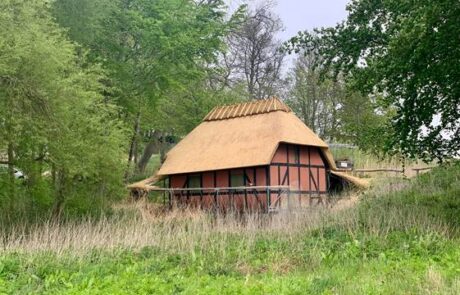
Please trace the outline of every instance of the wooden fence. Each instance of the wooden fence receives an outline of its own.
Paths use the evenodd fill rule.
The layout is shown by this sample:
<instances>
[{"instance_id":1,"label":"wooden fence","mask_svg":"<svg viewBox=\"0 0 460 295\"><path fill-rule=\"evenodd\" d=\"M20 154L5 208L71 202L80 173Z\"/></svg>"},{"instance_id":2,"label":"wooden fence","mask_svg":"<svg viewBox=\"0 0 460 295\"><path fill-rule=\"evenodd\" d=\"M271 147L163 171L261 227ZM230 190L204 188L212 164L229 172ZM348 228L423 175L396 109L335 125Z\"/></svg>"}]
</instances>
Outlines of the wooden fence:
<instances>
[{"instance_id":1,"label":"wooden fence","mask_svg":"<svg viewBox=\"0 0 460 295\"><path fill-rule=\"evenodd\" d=\"M351 172L354 174L363 175L361 174L367 173L386 172L399 173L404 175L407 170L400 168L374 168L370 169L338 169L341 171L347 172ZM430 167L413 168L407 169L414 171L418 177L421 171L431 170L437 166L428 166Z\"/></svg>"}]
</instances>

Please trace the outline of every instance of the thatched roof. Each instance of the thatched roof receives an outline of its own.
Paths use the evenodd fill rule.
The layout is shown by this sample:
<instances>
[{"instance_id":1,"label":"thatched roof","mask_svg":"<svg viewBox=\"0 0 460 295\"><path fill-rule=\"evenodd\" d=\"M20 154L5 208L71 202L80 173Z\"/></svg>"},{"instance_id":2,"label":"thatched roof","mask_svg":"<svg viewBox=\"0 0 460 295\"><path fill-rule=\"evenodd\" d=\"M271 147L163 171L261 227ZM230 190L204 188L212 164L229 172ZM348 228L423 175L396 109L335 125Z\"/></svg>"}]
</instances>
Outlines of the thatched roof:
<instances>
[{"instance_id":1,"label":"thatched roof","mask_svg":"<svg viewBox=\"0 0 460 295\"><path fill-rule=\"evenodd\" d=\"M368 180L356 177L345 172L336 171L332 170L331 173L339 177L345 181L359 188L367 188L370 186L370 182Z\"/></svg>"},{"instance_id":2,"label":"thatched roof","mask_svg":"<svg viewBox=\"0 0 460 295\"><path fill-rule=\"evenodd\" d=\"M155 172L154 175L148 178L141 181L136 182L131 184L126 187L129 189L135 189L147 191L153 190L158 188L159 187L155 186L155 183L159 181L159 177L157 174L157 172Z\"/></svg>"},{"instance_id":3,"label":"thatched roof","mask_svg":"<svg viewBox=\"0 0 460 295\"><path fill-rule=\"evenodd\" d=\"M159 176L236 168L269 165L280 143L286 143L318 147L322 149L331 168L335 170L335 165L326 143L322 140L297 117L293 114L289 107L276 98L214 108L205 118L204 121L191 132L168 153L165 161L159 171Z\"/></svg>"}]
</instances>

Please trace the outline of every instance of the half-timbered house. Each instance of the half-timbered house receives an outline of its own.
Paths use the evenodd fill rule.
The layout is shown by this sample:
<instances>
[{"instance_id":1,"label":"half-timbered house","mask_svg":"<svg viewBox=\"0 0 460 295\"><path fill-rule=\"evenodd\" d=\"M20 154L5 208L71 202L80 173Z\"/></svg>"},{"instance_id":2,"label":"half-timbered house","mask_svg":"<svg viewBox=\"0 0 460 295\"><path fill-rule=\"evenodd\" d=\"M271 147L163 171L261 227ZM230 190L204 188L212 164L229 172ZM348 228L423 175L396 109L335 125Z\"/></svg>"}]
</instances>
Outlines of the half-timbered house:
<instances>
[{"instance_id":1,"label":"half-timbered house","mask_svg":"<svg viewBox=\"0 0 460 295\"><path fill-rule=\"evenodd\" d=\"M157 175L160 179L164 180L167 188L170 205L188 205L206 208L261 210L273 210L284 207L308 206L315 200L320 202L332 191L346 184L362 185L359 180L337 171L334 161L327 144L310 129L292 112L290 108L277 98L273 98L214 108L199 125L170 150Z\"/></svg>"}]
</instances>

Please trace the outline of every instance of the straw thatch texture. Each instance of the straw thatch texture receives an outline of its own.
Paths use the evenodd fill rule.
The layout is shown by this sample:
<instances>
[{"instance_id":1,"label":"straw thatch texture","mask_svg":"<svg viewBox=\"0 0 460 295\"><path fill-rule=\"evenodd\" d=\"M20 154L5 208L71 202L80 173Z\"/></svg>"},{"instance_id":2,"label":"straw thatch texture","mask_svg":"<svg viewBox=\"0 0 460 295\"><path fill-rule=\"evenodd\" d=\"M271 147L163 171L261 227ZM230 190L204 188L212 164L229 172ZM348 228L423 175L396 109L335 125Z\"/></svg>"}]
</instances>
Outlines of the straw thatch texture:
<instances>
[{"instance_id":1,"label":"straw thatch texture","mask_svg":"<svg viewBox=\"0 0 460 295\"><path fill-rule=\"evenodd\" d=\"M158 188L158 187L154 185L158 180L159 182L159 177L156 171L154 174L154 175L148 178L138 182L136 182L127 186L128 189L138 189L148 191Z\"/></svg>"},{"instance_id":2,"label":"straw thatch texture","mask_svg":"<svg viewBox=\"0 0 460 295\"><path fill-rule=\"evenodd\" d=\"M160 176L183 173L188 173L244 167L269 165L278 146L281 142L327 148L327 144L322 140L291 112L281 111L274 111L266 113L223 120L209 121L204 121L175 146L168 154L164 163L159 172Z\"/></svg>"},{"instance_id":3,"label":"straw thatch texture","mask_svg":"<svg viewBox=\"0 0 460 295\"><path fill-rule=\"evenodd\" d=\"M204 121L208 121L221 120L240 117L248 116L278 111L291 112L291 109L277 98L270 98L272 99L257 100L249 102L236 104L232 105L222 106L215 107L204 119Z\"/></svg>"},{"instance_id":4,"label":"straw thatch texture","mask_svg":"<svg viewBox=\"0 0 460 295\"><path fill-rule=\"evenodd\" d=\"M331 170L331 173L337 176L359 188L368 188L370 185L369 181L364 179L359 178L348 174L344 172L334 171Z\"/></svg>"}]
</instances>

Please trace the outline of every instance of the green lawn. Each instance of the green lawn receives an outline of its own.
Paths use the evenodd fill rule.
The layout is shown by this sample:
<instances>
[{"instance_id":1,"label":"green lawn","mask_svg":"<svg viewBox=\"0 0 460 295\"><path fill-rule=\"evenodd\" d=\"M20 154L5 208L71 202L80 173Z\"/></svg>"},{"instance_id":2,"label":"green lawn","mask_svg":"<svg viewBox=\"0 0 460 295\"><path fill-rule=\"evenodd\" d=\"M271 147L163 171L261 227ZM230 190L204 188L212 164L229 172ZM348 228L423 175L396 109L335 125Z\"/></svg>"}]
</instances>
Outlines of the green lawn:
<instances>
[{"instance_id":1,"label":"green lawn","mask_svg":"<svg viewBox=\"0 0 460 295\"><path fill-rule=\"evenodd\" d=\"M90 253L80 258L44 254L28 255L9 254L2 257L0 265L0 292L8 294L153 294L240 294L418 294L438 291L442 294L457 294L460 290L460 249L457 241L443 241L434 237L424 236L412 237L402 234L389 235L389 239L393 242L383 247L377 239L362 238L352 239L346 235L340 238L332 237L340 233L335 233L328 238L305 237L303 241L305 249L304 255L295 252L294 257L289 257L289 244L282 245L274 241L260 239L247 259L247 265L240 265L231 261L219 261L219 257L203 255L177 255L149 248L134 252L129 251L99 252ZM319 257L311 257L312 253L309 249L313 243L318 250L318 242L321 250L316 253Z\"/></svg>"},{"instance_id":2,"label":"green lawn","mask_svg":"<svg viewBox=\"0 0 460 295\"><path fill-rule=\"evenodd\" d=\"M191 248L169 246L147 246L130 250L122 246L111 249L90 250L84 253L41 251L4 251L0 256L0 294L225 294L460 294L460 166L456 164L448 168L440 168L415 180L389 184L381 184L374 190L365 194L358 206L343 213L328 215L321 226L297 231L269 230L233 232L212 232L204 239L202 235ZM194 232L190 222L176 224L175 228L181 228L182 232Z\"/></svg>"}]
</instances>

